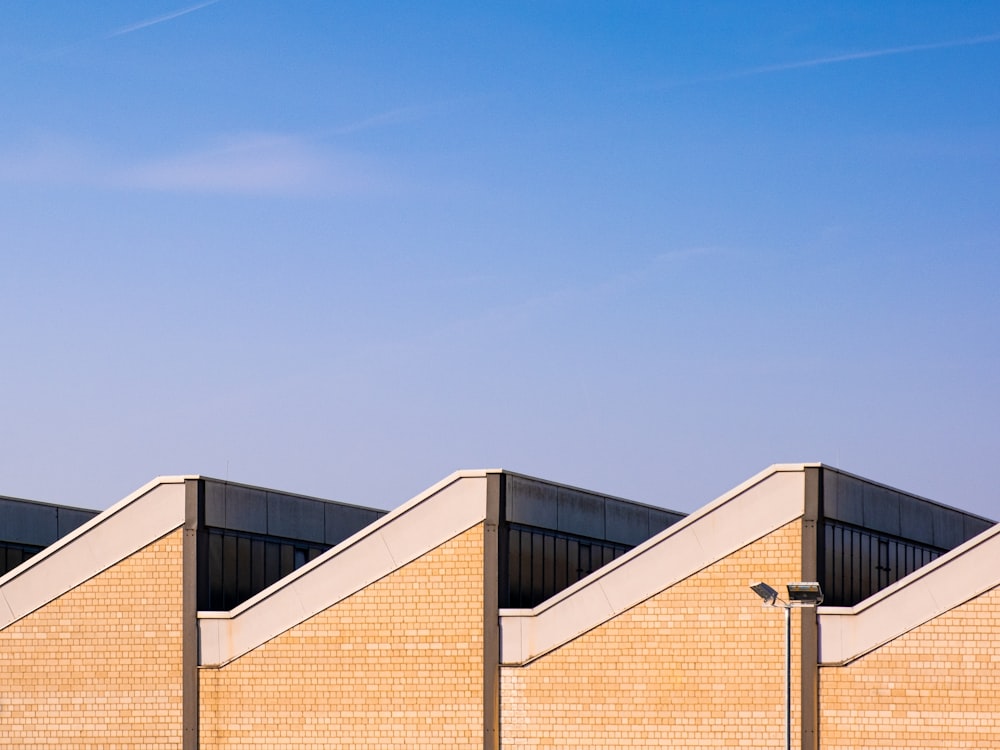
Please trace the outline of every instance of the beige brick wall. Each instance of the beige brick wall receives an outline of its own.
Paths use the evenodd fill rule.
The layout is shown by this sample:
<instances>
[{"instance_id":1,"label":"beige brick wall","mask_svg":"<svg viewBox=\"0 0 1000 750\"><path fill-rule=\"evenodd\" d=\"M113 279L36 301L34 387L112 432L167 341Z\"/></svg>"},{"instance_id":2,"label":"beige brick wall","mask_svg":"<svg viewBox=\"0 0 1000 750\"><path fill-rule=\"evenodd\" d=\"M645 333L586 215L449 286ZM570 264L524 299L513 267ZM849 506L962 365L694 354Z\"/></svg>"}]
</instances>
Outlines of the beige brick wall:
<instances>
[{"instance_id":1,"label":"beige brick wall","mask_svg":"<svg viewBox=\"0 0 1000 750\"><path fill-rule=\"evenodd\" d=\"M796 521L705 569L595 629L526 666L501 668L501 734L503 747L542 746L583 748L646 747L702 748L719 747L773 748L784 746L784 613L778 609L764 609L748 586L752 579L764 579L777 587L801 578L801 521ZM793 668L798 664L798 648L793 649ZM798 682L798 667L793 670L793 686ZM798 625L795 617L794 641L797 645Z\"/></svg>"},{"instance_id":2,"label":"beige brick wall","mask_svg":"<svg viewBox=\"0 0 1000 750\"><path fill-rule=\"evenodd\" d=\"M820 739L822 749L883 748L1000 748L1000 589L995 588L970 602L944 614L843 667L820 667Z\"/></svg>"},{"instance_id":3,"label":"beige brick wall","mask_svg":"<svg viewBox=\"0 0 1000 750\"><path fill-rule=\"evenodd\" d=\"M480 524L220 669L201 669L201 747L208 749L254 746L277 748L343 747L362 748L406 747L410 750L483 747L483 530Z\"/></svg>"},{"instance_id":4,"label":"beige brick wall","mask_svg":"<svg viewBox=\"0 0 1000 750\"><path fill-rule=\"evenodd\" d=\"M182 739L181 604L182 583L181 560L182 534L177 530L0 631L0 746L15 748L90 748L103 750L180 748Z\"/></svg>"}]
</instances>

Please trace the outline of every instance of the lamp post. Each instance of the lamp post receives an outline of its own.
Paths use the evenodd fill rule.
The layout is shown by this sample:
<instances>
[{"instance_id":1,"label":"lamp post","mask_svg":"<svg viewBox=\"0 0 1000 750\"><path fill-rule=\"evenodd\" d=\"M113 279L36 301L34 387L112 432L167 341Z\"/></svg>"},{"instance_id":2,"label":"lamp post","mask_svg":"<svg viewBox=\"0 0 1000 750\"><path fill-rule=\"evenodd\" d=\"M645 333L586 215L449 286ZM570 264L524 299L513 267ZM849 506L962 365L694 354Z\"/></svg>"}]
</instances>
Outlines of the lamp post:
<instances>
[{"instance_id":1,"label":"lamp post","mask_svg":"<svg viewBox=\"0 0 1000 750\"><path fill-rule=\"evenodd\" d=\"M787 584L788 598L787 602L780 599L776 590L766 583L758 582L749 586L762 600L765 606L783 608L785 618L785 749L791 750L791 609L800 607L817 606L822 603L824 597L819 582L803 582Z\"/></svg>"}]
</instances>

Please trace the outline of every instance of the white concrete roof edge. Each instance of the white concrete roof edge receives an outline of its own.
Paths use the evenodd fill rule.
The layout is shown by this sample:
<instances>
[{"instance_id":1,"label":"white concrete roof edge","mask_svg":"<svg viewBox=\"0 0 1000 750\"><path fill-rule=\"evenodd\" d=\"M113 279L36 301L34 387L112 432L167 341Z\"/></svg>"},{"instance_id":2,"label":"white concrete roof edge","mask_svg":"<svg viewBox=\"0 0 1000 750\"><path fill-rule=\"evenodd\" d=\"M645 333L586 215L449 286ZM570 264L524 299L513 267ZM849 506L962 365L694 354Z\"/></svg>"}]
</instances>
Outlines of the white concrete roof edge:
<instances>
[{"instance_id":1,"label":"white concrete roof edge","mask_svg":"<svg viewBox=\"0 0 1000 750\"><path fill-rule=\"evenodd\" d=\"M1000 525L996 525L880 592L852 607L819 607L817 613L820 631L819 660L821 665L832 666L845 665L874 651L886 644L993 589L1000 585L1000 575L994 559L1000 559ZM971 576L966 571L950 576L951 568L974 559L978 554L989 557L986 563L972 566L976 574ZM952 583L945 578L945 585L932 586L941 575L956 579Z\"/></svg>"},{"instance_id":2,"label":"white concrete roof edge","mask_svg":"<svg viewBox=\"0 0 1000 750\"><path fill-rule=\"evenodd\" d=\"M4 623L8 624L12 622L16 619L12 608L7 600L2 588L0 588L0 605L3 605L0 609L0 623ZM6 625L0 625L1 630Z\"/></svg>"},{"instance_id":3,"label":"white concrete roof edge","mask_svg":"<svg viewBox=\"0 0 1000 750\"><path fill-rule=\"evenodd\" d=\"M234 617L251 609L271 596L279 589L283 588L340 553L344 549L353 545L361 539L376 533L392 520L404 515L425 500L462 478L480 478L492 473L499 473L501 470L460 470L454 472L356 532L296 570L281 578L273 584L231 610L210 613L220 619L227 617ZM203 616L199 611L199 619Z\"/></svg>"},{"instance_id":4,"label":"white concrete roof edge","mask_svg":"<svg viewBox=\"0 0 1000 750\"><path fill-rule=\"evenodd\" d=\"M767 503L767 513L762 517L760 508L732 506L735 517L723 526L725 534L716 529L707 535L699 535L703 521L716 512L723 511L733 501L780 474L801 473L812 466L805 464L781 464L771 466L636 548L533 609L501 609L501 662L508 665L525 664L580 636L602 623L681 581L712 563L800 517L804 510L804 479L791 485L777 484L773 490L784 503ZM661 551L669 554L672 564L664 568L658 556ZM742 512L752 523L735 523ZM629 571L617 572L629 565L638 575L628 576ZM762 497L758 495L750 501L759 503Z\"/></svg>"},{"instance_id":5,"label":"white concrete roof edge","mask_svg":"<svg viewBox=\"0 0 1000 750\"><path fill-rule=\"evenodd\" d=\"M389 514L379 519L230 612L198 612L201 649L201 666L208 668L222 667L403 566L486 519L486 477L495 471L458 471L432 486Z\"/></svg>"},{"instance_id":6,"label":"white concrete roof edge","mask_svg":"<svg viewBox=\"0 0 1000 750\"><path fill-rule=\"evenodd\" d=\"M4 606L0 621L0 630L70 591L150 544L183 526L185 510L185 491L182 482L191 477L162 477L147 484L32 557L0 579L0 597Z\"/></svg>"},{"instance_id":7,"label":"white concrete roof edge","mask_svg":"<svg viewBox=\"0 0 1000 750\"><path fill-rule=\"evenodd\" d=\"M168 475L156 477L75 529L44 548L23 563L0 578L0 589L7 583L13 580L92 529L106 523L117 514L137 500L161 485L182 483L190 479L198 479L196 475Z\"/></svg>"},{"instance_id":8,"label":"white concrete roof edge","mask_svg":"<svg viewBox=\"0 0 1000 750\"><path fill-rule=\"evenodd\" d=\"M829 607L821 606L817 608L817 614L828 614L838 616L857 615L893 596L898 594L927 576L933 574L938 569L965 555L970 553L1000 534L1000 524L996 524L925 565L855 605L850 607ZM998 579L994 584L1000 583Z\"/></svg>"},{"instance_id":9,"label":"white concrete roof edge","mask_svg":"<svg viewBox=\"0 0 1000 750\"><path fill-rule=\"evenodd\" d=\"M623 565L657 547L699 520L704 518L769 477L782 472L796 472L820 466L818 464L774 464L738 485L717 498L681 519L635 547L631 550L533 608L502 610L500 612L520 616L534 616L554 606L578 590L596 583Z\"/></svg>"}]
</instances>

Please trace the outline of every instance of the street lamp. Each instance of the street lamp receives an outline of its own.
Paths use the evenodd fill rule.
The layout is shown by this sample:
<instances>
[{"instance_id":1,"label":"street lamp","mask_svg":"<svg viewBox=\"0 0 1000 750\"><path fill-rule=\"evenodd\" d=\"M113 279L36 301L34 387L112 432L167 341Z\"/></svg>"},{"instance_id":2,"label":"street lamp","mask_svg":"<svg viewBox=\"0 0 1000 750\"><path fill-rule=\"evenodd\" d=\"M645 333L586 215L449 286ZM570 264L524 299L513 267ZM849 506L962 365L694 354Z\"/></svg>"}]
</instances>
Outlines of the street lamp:
<instances>
[{"instance_id":1,"label":"street lamp","mask_svg":"<svg viewBox=\"0 0 1000 750\"><path fill-rule=\"evenodd\" d=\"M785 672L786 680L785 703L785 750L791 750L791 608L817 606L822 603L824 597L819 582L787 583L788 603L778 598L778 591L766 583L758 582L749 586L761 599L766 606L783 608L785 613Z\"/></svg>"}]
</instances>

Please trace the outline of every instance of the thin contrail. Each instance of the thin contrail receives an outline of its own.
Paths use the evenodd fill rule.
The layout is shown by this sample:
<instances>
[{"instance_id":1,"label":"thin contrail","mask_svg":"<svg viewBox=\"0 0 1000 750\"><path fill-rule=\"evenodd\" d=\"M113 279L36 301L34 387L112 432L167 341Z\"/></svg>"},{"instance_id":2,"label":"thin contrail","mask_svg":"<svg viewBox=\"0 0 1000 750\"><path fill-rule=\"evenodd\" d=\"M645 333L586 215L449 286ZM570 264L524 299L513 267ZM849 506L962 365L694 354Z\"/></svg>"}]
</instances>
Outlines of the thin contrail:
<instances>
[{"instance_id":1,"label":"thin contrail","mask_svg":"<svg viewBox=\"0 0 1000 750\"><path fill-rule=\"evenodd\" d=\"M896 47L844 54L802 61L757 67L732 74L729 77L738 77L831 64L878 57L932 50L985 44L1000 41L1000 34L989 35L942 42Z\"/></svg>"},{"instance_id":2,"label":"thin contrail","mask_svg":"<svg viewBox=\"0 0 1000 750\"><path fill-rule=\"evenodd\" d=\"M911 45L864 51L798 61L757 67L711 76L707 76L673 84L668 87L737 79L766 74L873 58L942 49L987 44L1000 41L1000 32L987 35L933 43Z\"/></svg>"},{"instance_id":3,"label":"thin contrail","mask_svg":"<svg viewBox=\"0 0 1000 750\"><path fill-rule=\"evenodd\" d=\"M206 0L206 1L159 16L147 19L115 30L104 35L103 39L109 39L127 34L183 16L215 4L222 0Z\"/></svg>"},{"instance_id":4,"label":"thin contrail","mask_svg":"<svg viewBox=\"0 0 1000 750\"><path fill-rule=\"evenodd\" d=\"M84 39L60 48L50 50L27 58L25 62L44 60L53 60L88 45L122 36L158 24L163 23L221 2L221 0L206 0L200 3L159 16L125 26L99 36Z\"/></svg>"}]
</instances>

